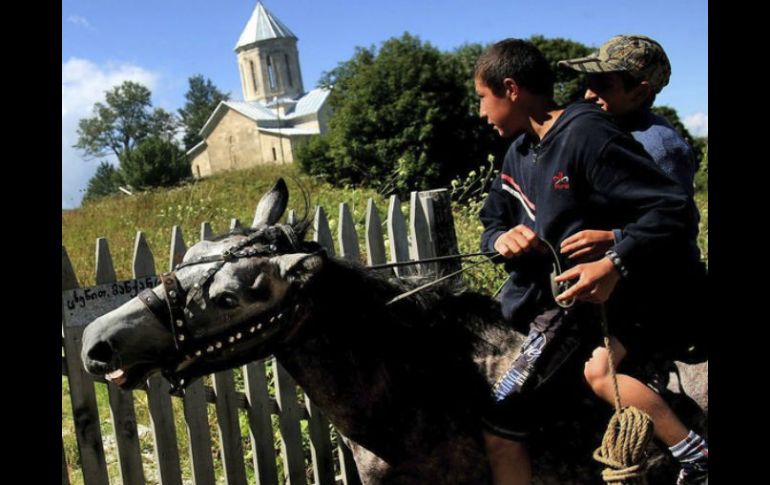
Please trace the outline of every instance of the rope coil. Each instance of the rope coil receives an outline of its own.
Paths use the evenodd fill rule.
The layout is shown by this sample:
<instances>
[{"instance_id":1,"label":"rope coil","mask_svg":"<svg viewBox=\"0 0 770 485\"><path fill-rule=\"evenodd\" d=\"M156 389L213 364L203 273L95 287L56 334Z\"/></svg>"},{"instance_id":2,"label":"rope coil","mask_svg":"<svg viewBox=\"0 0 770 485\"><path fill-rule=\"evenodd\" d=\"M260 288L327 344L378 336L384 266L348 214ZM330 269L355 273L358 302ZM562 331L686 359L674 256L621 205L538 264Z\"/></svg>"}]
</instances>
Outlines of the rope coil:
<instances>
[{"instance_id":1,"label":"rope coil","mask_svg":"<svg viewBox=\"0 0 770 485\"><path fill-rule=\"evenodd\" d=\"M604 337L604 343L608 353L608 361L614 389L615 412L609 422L601 446L594 451L593 458L607 467L602 472L602 479L609 485L631 485L644 483L644 466L646 459L646 449L653 436L654 429L652 420L646 413L632 406L622 407L616 373L614 365L614 357L610 343L605 305L601 305L601 320Z\"/></svg>"}]
</instances>

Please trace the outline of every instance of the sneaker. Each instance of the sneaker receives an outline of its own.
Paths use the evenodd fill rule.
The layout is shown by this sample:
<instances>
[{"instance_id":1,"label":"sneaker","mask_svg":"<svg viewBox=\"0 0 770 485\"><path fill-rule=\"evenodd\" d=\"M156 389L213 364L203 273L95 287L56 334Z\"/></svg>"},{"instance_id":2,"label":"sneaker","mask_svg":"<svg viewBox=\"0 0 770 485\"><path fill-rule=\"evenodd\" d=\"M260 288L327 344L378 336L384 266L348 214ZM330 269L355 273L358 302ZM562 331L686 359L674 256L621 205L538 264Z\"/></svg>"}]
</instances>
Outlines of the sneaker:
<instances>
[{"instance_id":1,"label":"sneaker","mask_svg":"<svg viewBox=\"0 0 770 485\"><path fill-rule=\"evenodd\" d=\"M708 470L697 466L691 467L684 467L681 469L677 479L676 485L707 485L708 481Z\"/></svg>"}]
</instances>

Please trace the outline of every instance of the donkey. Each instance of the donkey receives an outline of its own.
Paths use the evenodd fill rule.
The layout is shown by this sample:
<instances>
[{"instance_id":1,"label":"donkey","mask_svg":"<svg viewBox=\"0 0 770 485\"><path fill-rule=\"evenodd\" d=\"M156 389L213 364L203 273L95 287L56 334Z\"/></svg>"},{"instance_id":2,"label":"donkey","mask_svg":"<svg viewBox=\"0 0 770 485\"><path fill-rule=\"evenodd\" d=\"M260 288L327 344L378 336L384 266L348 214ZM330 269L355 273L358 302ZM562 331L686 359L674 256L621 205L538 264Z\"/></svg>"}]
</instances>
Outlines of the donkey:
<instances>
[{"instance_id":1,"label":"donkey","mask_svg":"<svg viewBox=\"0 0 770 485\"><path fill-rule=\"evenodd\" d=\"M174 387L183 387L195 378L274 355L341 434L352 451L363 484L492 484L481 433L480 415L495 382L510 365L523 338L502 320L499 303L489 296L440 285L388 304L392 299L410 289L410 285L353 263L328 256L317 243L303 240L310 223L277 224L287 205L288 189L281 179L259 202L252 230L238 230L192 246L174 272L161 275L162 283L88 325L83 335L82 359L88 372L102 374L124 390L139 387L151 373L161 371ZM601 426L576 426L574 420L557 431L571 430L572 441L562 439L561 453L534 443L539 483L593 483L585 477L598 477L598 468L590 462L591 449L601 441ZM582 417L610 416L608 407L589 399L586 386Z\"/></svg>"}]
</instances>

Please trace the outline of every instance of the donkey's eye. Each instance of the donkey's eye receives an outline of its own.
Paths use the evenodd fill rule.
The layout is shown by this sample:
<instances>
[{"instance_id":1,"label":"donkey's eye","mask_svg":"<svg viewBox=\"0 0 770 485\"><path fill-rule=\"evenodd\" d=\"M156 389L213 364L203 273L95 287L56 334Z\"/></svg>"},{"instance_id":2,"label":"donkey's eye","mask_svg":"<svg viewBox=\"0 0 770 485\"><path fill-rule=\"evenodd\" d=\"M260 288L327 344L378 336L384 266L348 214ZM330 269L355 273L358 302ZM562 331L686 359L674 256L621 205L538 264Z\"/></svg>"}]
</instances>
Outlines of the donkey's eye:
<instances>
[{"instance_id":1,"label":"donkey's eye","mask_svg":"<svg viewBox=\"0 0 770 485\"><path fill-rule=\"evenodd\" d=\"M226 309L231 309L235 308L239 306L239 301L238 297L235 293L231 292L223 292L214 299L214 303L221 308Z\"/></svg>"}]
</instances>

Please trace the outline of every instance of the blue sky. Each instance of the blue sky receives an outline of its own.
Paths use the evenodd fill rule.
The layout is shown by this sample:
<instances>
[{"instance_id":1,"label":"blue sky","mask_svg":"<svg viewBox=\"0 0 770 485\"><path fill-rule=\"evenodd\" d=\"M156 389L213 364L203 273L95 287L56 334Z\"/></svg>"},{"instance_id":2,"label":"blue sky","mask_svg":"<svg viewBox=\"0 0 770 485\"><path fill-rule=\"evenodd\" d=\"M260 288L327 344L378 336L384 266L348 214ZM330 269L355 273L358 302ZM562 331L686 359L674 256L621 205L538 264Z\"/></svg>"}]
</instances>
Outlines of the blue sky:
<instances>
[{"instance_id":1,"label":"blue sky","mask_svg":"<svg viewBox=\"0 0 770 485\"><path fill-rule=\"evenodd\" d=\"M299 37L298 46L305 90L313 88L323 72L350 58L356 46L371 46L407 31L445 51L469 42L488 43L508 37L525 38L539 33L547 37L565 37L593 47L620 33L645 34L659 41L665 48L673 67L670 83L658 97L657 103L673 106L693 134L708 135L708 4L706 0L632 1L625 0L580 2L557 0L539 2L514 0L473 2L450 0L325 0L263 0L263 4ZM87 181L95 171L99 160L86 161L71 146L76 140L77 120L90 115L93 104L103 99L103 92L129 78L146 84L153 93L153 104L174 112L182 106L189 76L202 73L235 99L242 99L234 46L256 4L256 0L132 0L128 3L111 0L63 0L62 5L62 208L78 206Z\"/></svg>"}]
</instances>

